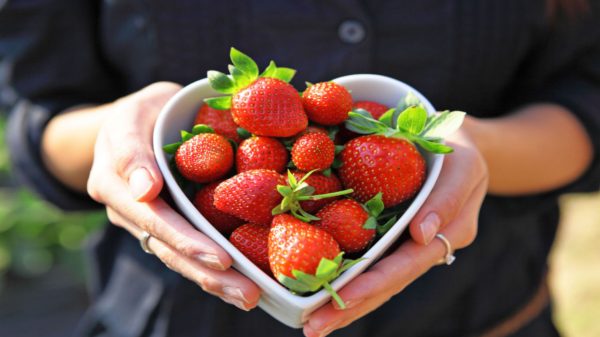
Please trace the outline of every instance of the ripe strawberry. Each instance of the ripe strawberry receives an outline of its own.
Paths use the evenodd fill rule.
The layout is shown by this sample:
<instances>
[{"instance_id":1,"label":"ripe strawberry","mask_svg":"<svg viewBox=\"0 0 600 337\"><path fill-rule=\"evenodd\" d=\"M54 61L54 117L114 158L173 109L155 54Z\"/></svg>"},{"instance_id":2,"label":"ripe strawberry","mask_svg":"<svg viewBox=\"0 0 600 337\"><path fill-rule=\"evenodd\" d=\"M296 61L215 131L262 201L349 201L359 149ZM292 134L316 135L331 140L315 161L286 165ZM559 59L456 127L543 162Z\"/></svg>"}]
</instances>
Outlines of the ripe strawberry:
<instances>
[{"instance_id":1,"label":"ripe strawberry","mask_svg":"<svg viewBox=\"0 0 600 337\"><path fill-rule=\"evenodd\" d=\"M319 172L314 172L304 181L315 189L314 194L318 195L330 193L342 190L342 186L340 181L335 174L331 173L328 177ZM328 204L339 198L340 197L331 197L333 198L328 198L316 200L308 200L300 202L300 206L308 213L314 214ZM297 180L300 180L307 174L299 171L293 171L292 173Z\"/></svg>"},{"instance_id":2,"label":"ripe strawberry","mask_svg":"<svg viewBox=\"0 0 600 337\"><path fill-rule=\"evenodd\" d=\"M220 182L214 182L205 186L196 193L193 202L194 205L207 220L221 233L226 236L227 236L236 228L243 224L242 220L219 210L214 206L214 195L216 187L218 186Z\"/></svg>"},{"instance_id":3,"label":"ripe strawberry","mask_svg":"<svg viewBox=\"0 0 600 337\"><path fill-rule=\"evenodd\" d=\"M352 97L346 88L334 82L323 82L308 86L302 95L302 102L307 115L310 120L316 123L324 125L336 125L345 121L348 117L348 113L352 108Z\"/></svg>"},{"instance_id":4,"label":"ripe strawberry","mask_svg":"<svg viewBox=\"0 0 600 337\"><path fill-rule=\"evenodd\" d=\"M338 244L331 235L324 231L295 218L288 214L281 214L274 217L272 223L269 238L268 250L271 269L276 277L282 274L290 277L294 277L292 270L299 270L308 274L314 274L322 258L326 258L332 260L341 252Z\"/></svg>"},{"instance_id":5,"label":"ripe strawberry","mask_svg":"<svg viewBox=\"0 0 600 337\"><path fill-rule=\"evenodd\" d=\"M321 133L327 135L329 135L328 131L325 129L321 127L312 125L309 125L308 127L296 135L294 136L297 138L298 138L306 134L313 133Z\"/></svg>"},{"instance_id":6,"label":"ripe strawberry","mask_svg":"<svg viewBox=\"0 0 600 337\"><path fill-rule=\"evenodd\" d=\"M338 171L343 185L354 190L353 197L361 202L365 202L380 192L383 193L383 201L386 208L394 206L414 196L424 182L426 170L426 165L425 161L414 145L405 139L393 138L377 135L369 135L356 138L347 143L340 155L342 165Z\"/></svg>"},{"instance_id":7,"label":"ripe strawberry","mask_svg":"<svg viewBox=\"0 0 600 337\"><path fill-rule=\"evenodd\" d=\"M365 249L375 236L375 227L369 228L364 227L370 217L369 213L362 207L364 206L352 199L341 199L333 202L321 209L316 215L321 219L313 224L326 231L333 236L340 246L341 250L347 253L356 253Z\"/></svg>"},{"instance_id":8,"label":"ripe strawberry","mask_svg":"<svg viewBox=\"0 0 600 337\"><path fill-rule=\"evenodd\" d=\"M230 242L252 262L267 274L272 275L269 264L268 247L268 238L270 230L270 226L265 225L247 223L234 230L230 237Z\"/></svg>"},{"instance_id":9,"label":"ripe strawberry","mask_svg":"<svg viewBox=\"0 0 600 337\"><path fill-rule=\"evenodd\" d=\"M292 160L295 166L299 169L307 172L313 170L324 170L330 167L334 160L335 154L335 146L332 140L325 134L314 132L302 136L295 141L291 153Z\"/></svg>"},{"instance_id":10,"label":"ripe strawberry","mask_svg":"<svg viewBox=\"0 0 600 337\"><path fill-rule=\"evenodd\" d=\"M182 176L189 180L199 183L204 183L213 181L222 177L230 170L233 165L233 150L230 144L225 137L212 133L201 133L184 142L178 148L175 153L175 163Z\"/></svg>"},{"instance_id":11,"label":"ripe strawberry","mask_svg":"<svg viewBox=\"0 0 600 337\"><path fill-rule=\"evenodd\" d=\"M277 190L277 186L286 184L285 178L280 174L272 170L259 169L242 172L224 181L216 188L214 198L214 204L217 209L252 223L265 224L270 224L273 217L272 213L272 209L278 205L283 198Z\"/></svg>"},{"instance_id":12,"label":"ripe strawberry","mask_svg":"<svg viewBox=\"0 0 600 337\"><path fill-rule=\"evenodd\" d=\"M241 142L242 138L237 134L238 125L233 120L230 110L219 110L212 108L206 104L203 104L198 111L194 121L194 125L203 124L210 126L216 133L224 136L232 140L237 143Z\"/></svg>"},{"instance_id":13,"label":"ripe strawberry","mask_svg":"<svg viewBox=\"0 0 600 337\"><path fill-rule=\"evenodd\" d=\"M273 219L268 240L268 251L271 270L278 281L291 290L299 294L316 291L323 287L332 295L341 308L345 308L344 303L328 283L360 260L342 260L343 252L340 251L339 246L332 236L323 230L299 220L288 214L279 214Z\"/></svg>"},{"instance_id":14,"label":"ripe strawberry","mask_svg":"<svg viewBox=\"0 0 600 337\"><path fill-rule=\"evenodd\" d=\"M238 173L241 172L254 169L270 169L281 173L284 172L288 162L288 154L284 145L276 139L262 136L257 136L246 139L242 142L239 147L236 154L236 164Z\"/></svg>"},{"instance_id":15,"label":"ripe strawberry","mask_svg":"<svg viewBox=\"0 0 600 337\"><path fill-rule=\"evenodd\" d=\"M231 76L215 71L209 71L207 75L211 86L217 91L227 95L219 97L211 98L204 100L212 107L218 109L230 109L234 122L254 135L280 137L286 137L294 135L306 128L308 120L303 108L301 99L294 87L288 83L296 72L292 69L286 68L278 68L273 61L259 77L258 67L252 59L234 48L231 48L230 57L233 64L230 68Z\"/></svg>"},{"instance_id":16,"label":"ripe strawberry","mask_svg":"<svg viewBox=\"0 0 600 337\"><path fill-rule=\"evenodd\" d=\"M353 110L356 109L362 109L367 111L372 115L374 119L379 119L385 112L389 110L390 109L386 106L380 103L373 101L357 101L359 102L355 102L353 106Z\"/></svg>"}]
</instances>

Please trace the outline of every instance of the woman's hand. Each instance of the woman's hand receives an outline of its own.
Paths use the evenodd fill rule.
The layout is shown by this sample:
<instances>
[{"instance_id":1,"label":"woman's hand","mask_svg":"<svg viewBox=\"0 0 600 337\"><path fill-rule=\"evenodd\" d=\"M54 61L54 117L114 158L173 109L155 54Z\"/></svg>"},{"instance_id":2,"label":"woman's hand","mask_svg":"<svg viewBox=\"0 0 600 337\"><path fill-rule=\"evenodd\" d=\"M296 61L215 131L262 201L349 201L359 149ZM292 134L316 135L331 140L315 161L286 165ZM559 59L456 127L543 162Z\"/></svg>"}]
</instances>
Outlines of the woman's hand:
<instances>
[{"instance_id":1,"label":"woman's hand","mask_svg":"<svg viewBox=\"0 0 600 337\"><path fill-rule=\"evenodd\" d=\"M339 293L348 308L341 311L333 301L325 305L313 313L304 326L304 334L308 337L325 336L333 331L349 324L376 309L402 290L432 267L437 265L446 253L446 248L442 241L433 239L438 232L444 235L449 241L453 249L463 248L472 243L476 236L479 210L487 190L488 178L487 167L482 156L462 129L446 142L454 148L454 152L446 156L440 176L433 190L425 203L410 224L410 232L413 240L402 244L398 249L347 284Z\"/></svg>"},{"instance_id":2,"label":"woman's hand","mask_svg":"<svg viewBox=\"0 0 600 337\"><path fill-rule=\"evenodd\" d=\"M229 267L233 264L231 257L217 244L193 227L158 196L163 186L163 180L154 158L152 147L152 133L158 113L167 100L182 87L173 83L161 82L149 86L102 108L108 115L99 131L95 146L93 163L87 186L88 192L93 199L106 205L108 216L112 223L124 228L137 238L141 238L144 231L152 235L148 242L149 248L166 266L198 284L203 289L244 310L248 310L256 306L261 292L254 283Z\"/></svg>"}]
</instances>

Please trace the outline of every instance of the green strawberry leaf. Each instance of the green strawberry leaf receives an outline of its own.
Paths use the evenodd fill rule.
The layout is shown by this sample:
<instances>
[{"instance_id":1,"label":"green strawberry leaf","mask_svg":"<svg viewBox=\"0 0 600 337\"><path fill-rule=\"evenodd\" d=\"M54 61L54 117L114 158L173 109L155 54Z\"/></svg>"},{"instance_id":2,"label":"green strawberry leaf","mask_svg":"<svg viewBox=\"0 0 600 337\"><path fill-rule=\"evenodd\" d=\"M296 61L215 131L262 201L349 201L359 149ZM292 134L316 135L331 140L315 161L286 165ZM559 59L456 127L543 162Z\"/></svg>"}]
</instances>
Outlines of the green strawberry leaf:
<instances>
[{"instance_id":1,"label":"green strawberry leaf","mask_svg":"<svg viewBox=\"0 0 600 337\"><path fill-rule=\"evenodd\" d=\"M231 96L221 96L219 97L207 98L203 100L212 108L219 110L226 110L231 108Z\"/></svg>"},{"instance_id":2,"label":"green strawberry leaf","mask_svg":"<svg viewBox=\"0 0 600 337\"><path fill-rule=\"evenodd\" d=\"M309 287L303 283L293 278L287 276L283 274L279 274L278 279L279 282L294 293L303 294L311 291Z\"/></svg>"},{"instance_id":3,"label":"green strawberry leaf","mask_svg":"<svg viewBox=\"0 0 600 337\"><path fill-rule=\"evenodd\" d=\"M324 176L329 177L331 176L332 172L332 168L330 167L326 169L321 172Z\"/></svg>"},{"instance_id":4,"label":"green strawberry leaf","mask_svg":"<svg viewBox=\"0 0 600 337\"><path fill-rule=\"evenodd\" d=\"M232 78L221 72L212 70L207 71L207 77L212 88L220 93L229 94L233 93L235 91L236 87Z\"/></svg>"},{"instance_id":5,"label":"green strawberry leaf","mask_svg":"<svg viewBox=\"0 0 600 337\"><path fill-rule=\"evenodd\" d=\"M384 204L382 200L382 192L379 192L373 197L365 203L365 207L370 216L375 217L379 216L384 209Z\"/></svg>"},{"instance_id":6,"label":"green strawberry leaf","mask_svg":"<svg viewBox=\"0 0 600 337\"><path fill-rule=\"evenodd\" d=\"M181 134L182 141L185 142L191 139L195 136L194 134L184 130L181 130L180 134Z\"/></svg>"},{"instance_id":7,"label":"green strawberry leaf","mask_svg":"<svg viewBox=\"0 0 600 337\"><path fill-rule=\"evenodd\" d=\"M270 77L276 78L288 83L292 80L296 73L296 70L290 68L280 67L276 69L275 73L271 76Z\"/></svg>"},{"instance_id":8,"label":"green strawberry leaf","mask_svg":"<svg viewBox=\"0 0 600 337\"><path fill-rule=\"evenodd\" d=\"M453 152L453 148L449 146L443 144L430 141L420 138L415 138L414 141L420 146L427 151L432 153L441 154L445 154Z\"/></svg>"},{"instance_id":9,"label":"green strawberry leaf","mask_svg":"<svg viewBox=\"0 0 600 337\"><path fill-rule=\"evenodd\" d=\"M244 73L233 65L229 64L231 65L228 65L228 69L234 82L235 88L234 92L235 91L237 91L243 88L244 88L253 82L255 78L252 77L245 73Z\"/></svg>"},{"instance_id":10,"label":"green strawberry leaf","mask_svg":"<svg viewBox=\"0 0 600 337\"><path fill-rule=\"evenodd\" d=\"M379 121L391 128L394 128L393 123L393 119L392 119L396 110L397 109L392 108L388 110L384 113L384 114L380 116Z\"/></svg>"},{"instance_id":11,"label":"green strawberry leaf","mask_svg":"<svg viewBox=\"0 0 600 337\"><path fill-rule=\"evenodd\" d=\"M337 155L342 152L345 147L344 145L335 145L335 155Z\"/></svg>"},{"instance_id":12,"label":"green strawberry leaf","mask_svg":"<svg viewBox=\"0 0 600 337\"><path fill-rule=\"evenodd\" d=\"M315 276L319 279L328 281L336 277L337 272L340 266L339 263L335 263L335 261L324 258L322 258L316 270Z\"/></svg>"},{"instance_id":13,"label":"green strawberry leaf","mask_svg":"<svg viewBox=\"0 0 600 337\"><path fill-rule=\"evenodd\" d=\"M463 122L465 117L466 113L461 111L445 111L433 116L420 135L429 139L434 138L444 138L450 135L459 129Z\"/></svg>"},{"instance_id":14,"label":"green strawberry leaf","mask_svg":"<svg viewBox=\"0 0 600 337\"><path fill-rule=\"evenodd\" d=\"M397 216L393 216L393 217L387 220L384 224L377 227L377 234L381 236L385 234L396 222L397 220Z\"/></svg>"},{"instance_id":15,"label":"green strawberry leaf","mask_svg":"<svg viewBox=\"0 0 600 337\"><path fill-rule=\"evenodd\" d=\"M337 126L333 126L329 128L328 129L328 136L330 139L335 141L336 136L339 131L339 127Z\"/></svg>"},{"instance_id":16,"label":"green strawberry leaf","mask_svg":"<svg viewBox=\"0 0 600 337\"><path fill-rule=\"evenodd\" d=\"M410 106L399 114L396 124L398 129L402 130L411 134L417 135L424 129L427 119L427 111L423 107L417 106Z\"/></svg>"},{"instance_id":17,"label":"green strawberry leaf","mask_svg":"<svg viewBox=\"0 0 600 337\"><path fill-rule=\"evenodd\" d=\"M307 286L311 292L319 290L321 288L323 281L316 277L316 276L294 269L293 271L292 269L292 274L298 281Z\"/></svg>"},{"instance_id":18,"label":"green strawberry leaf","mask_svg":"<svg viewBox=\"0 0 600 337\"><path fill-rule=\"evenodd\" d=\"M236 49L232 47L230 51L230 57L232 62L234 66L242 72L254 79L258 77L259 73L259 69L257 65L254 60L253 60L247 55Z\"/></svg>"},{"instance_id":19,"label":"green strawberry leaf","mask_svg":"<svg viewBox=\"0 0 600 337\"><path fill-rule=\"evenodd\" d=\"M163 146L163 152L164 150L167 154L171 154L171 155L175 154L177 150L182 144L182 142L178 142L169 144Z\"/></svg>"},{"instance_id":20,"label":"green strawberry leaf","mask_svg":"<svg viewBox=\"0 0 600 337\"><path fill-rule=\"evenodd\" d=\"M277 69L277 67L274 61L272 59L266 69L258 76L263 77L272 77L274 76Z\"/></svg>"},{"instance_id":21,"label":"green strawberry leaf","mask_svg":"<svg viewBox=\"0 0 600 337\"><path fill-rule=\"evenodd\" d=\"M284 185L277 185L276 189L283 197L288 196L292 194L293 192L293 191L292 187Z\"/></svg>"},{"instance_id":22,"label":"green strawberry leaf","mask_svg":"<svg viewBox=\"0 0 600 337\"><path fill-rule=\"evenodd\" d=\"M421 105L421 101L419 99L413 91L409 91L407 95L406 95L404 99L404 103L407 107L410 106L416 106Z\"/></svg>"},{"instance_id":23,"label":"green strawberry leaf","mask_svg":"<svg viewBox=\"0 0 600 337\"><path fill-rule=\"evenodd\" d=\"M354 260L350 259L346 259L344 260L342 265L338 272L338 274L340 274L345 271L349 269L358 263L364 260L367 260L364 258L359 258Z\"/></svg>"},{"instance_id":24,"label":"green strawberry leaf","mask_svg":"<svg viewBox=\"0 0 600 337\"><path fill-rule=\"evenodd\" d=\"M214 133L214 129L209 126L205 124L196 124L192 129L192 134L197 135L204 133Z\"/></svg>"},{"instance_id":25,"label":"green strawberry leaf","mask_svg":"<svg viewBox=\"0 0 600 337\"><path fill-rule=\"evenodd\" d=\"M287 171L288 181L289 185L293 188L298 185L298 182L296 178L291 172L290 170Z\"/></svg>"},{"instance_id":26,"label":"green strawberry leaf","mask_svg":"<svg viewBox=\"0 0 600 337\"><path fill-rule=\"evenodd\" d=\"M342 160L339 158L335 158L331 166L331 168L335 169L339 169L343 164Z\"/></svg>"},{"instance_id":27,"label":"green strawberry leaf","mask_svg":"<svg viewBox=\"0 0 600 337\"><path fill-rule=\"evenodd\" d=\"M362 228L367 229L376 229L378 224L376 218L370 216L365 222L362 227Z\"/></svg>"}]
</instances>

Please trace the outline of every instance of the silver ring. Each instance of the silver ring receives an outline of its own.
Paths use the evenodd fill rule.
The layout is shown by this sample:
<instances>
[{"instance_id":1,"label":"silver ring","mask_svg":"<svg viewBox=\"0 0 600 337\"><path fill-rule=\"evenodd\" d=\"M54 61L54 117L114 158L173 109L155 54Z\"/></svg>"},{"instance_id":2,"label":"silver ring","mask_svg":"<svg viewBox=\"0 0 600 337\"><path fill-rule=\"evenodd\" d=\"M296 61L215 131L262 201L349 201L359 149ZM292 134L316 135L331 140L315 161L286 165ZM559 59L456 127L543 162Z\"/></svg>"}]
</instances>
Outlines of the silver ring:
<instances>
[{"instance_id":1,"label":"silver ring","mask_svg":"<svg viewBox=\"0 0 600 337\"><path fill-rule=\"evenodd\" d=\"M438 264L443 264L450 265L454 262L456 258L453 254L454 253L451 245L448 239L443 235L439 233L437 235L436 233L436 238L440 239L444 244L446 248L446 253L444 257L439 261L438 260Z\"/></svg>"},{"instance_id":2,"label":"silver ring","mask_svg":"<svg viewBox=\"0 0 600 337\"><path fill-rule=\"evenodd\" d=\"M148 232L144 231L143 230L142 236L140 240L140 245L143 251L149 254L154 255L154 252L149 248L148 243L149 239L152 237Z\"/></svg>"}]
</instances>

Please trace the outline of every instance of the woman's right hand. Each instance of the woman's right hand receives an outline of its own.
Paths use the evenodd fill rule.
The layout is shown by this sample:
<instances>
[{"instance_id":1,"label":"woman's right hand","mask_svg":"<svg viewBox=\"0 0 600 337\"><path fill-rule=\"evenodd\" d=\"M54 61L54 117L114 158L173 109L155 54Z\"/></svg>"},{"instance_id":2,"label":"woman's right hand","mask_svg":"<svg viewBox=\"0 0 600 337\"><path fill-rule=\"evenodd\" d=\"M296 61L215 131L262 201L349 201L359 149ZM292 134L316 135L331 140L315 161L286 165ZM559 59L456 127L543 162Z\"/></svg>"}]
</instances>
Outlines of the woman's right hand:
<instances>
[{"instance_id":1,"label":"woman's right hand","mask_svg":"<svg viewBox=\"0 0 600 337\"><path fill-rule=\"evenodd\" d=\"M260 295L260 289L250 280L231 268L232 259L219 245L197 230L158 196L163 186L163 180L154 158L152 146L152 133L159 112L168 99L181 89L179 85L168 82L158 82L106 106L107 117L99 131L94 150L94 159L87 186L88 192L93 199L106 205L108 217L112 223L125 229L139 240L145 231L152 236L148 241L148 247L166 266L198 284L205 291L220 297L225 301L245 310L249 310L257 305Z\"/></svg>"}]
</instances>

